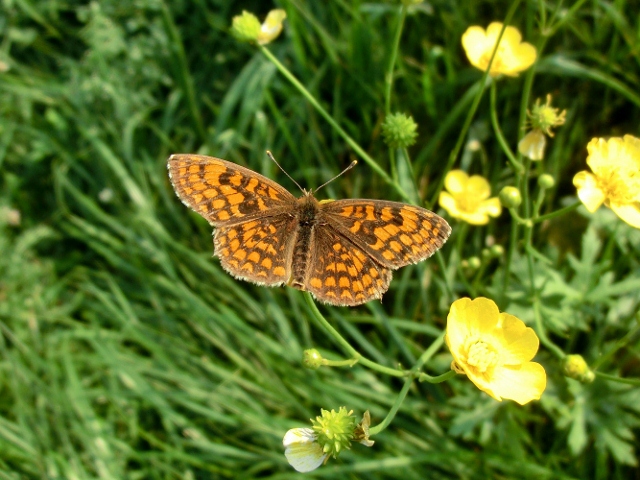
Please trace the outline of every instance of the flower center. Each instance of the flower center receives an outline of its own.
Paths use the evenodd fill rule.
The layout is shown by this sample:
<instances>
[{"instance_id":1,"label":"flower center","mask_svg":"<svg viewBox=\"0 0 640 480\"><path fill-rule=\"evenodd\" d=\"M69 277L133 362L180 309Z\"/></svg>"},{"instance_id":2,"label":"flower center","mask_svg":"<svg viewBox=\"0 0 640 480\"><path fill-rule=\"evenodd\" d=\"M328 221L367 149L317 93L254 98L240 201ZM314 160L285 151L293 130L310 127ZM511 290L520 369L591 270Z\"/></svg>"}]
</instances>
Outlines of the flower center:
<instances>
[{"instance_id":1,"label":"flower center","mask_svg":"<svg viewBox=\"0 0 640 480\"><path fill-rule=\"evenodd\" d=\"M598 178L598 185L609 201L618 204L627 204L635 202L640 199L640 172L629 169L621 169L617 166L614 166L602 169Z\"/></svg>"},{"instance_id":2,"label":"flower center","mask_svg":"<svg viewBox=\"0 0 640 480\"><path fill-rule=\"evenodd\" d=\"M481 340L476 340L469 343L467 347L467 363L471 366L476 368L479 373L485 373L499 364L499 354L493 347L493 346Z\"/></svg>"},{"instance_id":3,"label":"flower center","mask_svg":"<svg viewBox=\"0 0 640 480\"><path fill-rule=\"evenodd\" d=\"M470 213L475 213L479 209L480 201L477 196L474 192L465 191L456 197L456 201L459 209L465 212Z\"/></svg>"}]
</instances>

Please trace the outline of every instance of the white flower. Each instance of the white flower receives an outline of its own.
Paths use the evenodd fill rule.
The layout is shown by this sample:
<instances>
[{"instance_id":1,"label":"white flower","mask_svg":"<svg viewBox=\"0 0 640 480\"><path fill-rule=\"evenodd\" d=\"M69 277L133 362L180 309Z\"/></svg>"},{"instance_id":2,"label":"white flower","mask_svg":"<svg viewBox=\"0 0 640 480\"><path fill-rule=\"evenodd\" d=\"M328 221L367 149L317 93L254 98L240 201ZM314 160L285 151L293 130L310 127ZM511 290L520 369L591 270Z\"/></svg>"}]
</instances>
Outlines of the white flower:
<instances>
[{"instance_id":1,"label":"white flower","mask_svg":"<svg viewBox=\"0 0 640 480\"><path fill-rule=\"evenodd\" d=\"M327 458L328 454L324 453L322 448L317 442L317 436L313 430L309 428L296 428L288 430L283 439L283 444L285 448L285 456L292 467L299 472L308 472L314 470L324 463Z\"/></svg>"}]
</instances>

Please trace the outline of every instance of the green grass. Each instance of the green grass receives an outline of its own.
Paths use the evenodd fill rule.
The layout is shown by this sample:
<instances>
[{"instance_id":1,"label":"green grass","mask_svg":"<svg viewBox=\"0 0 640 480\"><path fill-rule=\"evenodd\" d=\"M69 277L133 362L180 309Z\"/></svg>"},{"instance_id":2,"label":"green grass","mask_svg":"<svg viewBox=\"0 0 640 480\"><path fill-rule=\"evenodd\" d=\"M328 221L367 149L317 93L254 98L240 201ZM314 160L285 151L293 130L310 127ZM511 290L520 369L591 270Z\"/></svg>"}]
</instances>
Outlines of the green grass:
<instances>
[{"instance_id":1,"label":"green grass","mask_svg":"<svg viewBox=\"0 0 640 480\"><path fill-rule=\"evenodd\" d=\"M282 437L289 428L304 426L323 409L352 408L358 419L368 409L375 425L382 421L396 401L404 381L364 367L305 369L301 364L302 350L315 347L329 360L346 358L341 346L317 324L302 292L288 288L269 289L234 280L212 257L211 226L180 203L167 180L166 159L172 152L209 154L245 165L296 191L295 187L265 156L268 149L304 188L316 187L361 156L358 146L411 198L431 206L449 163L490 179L494 196L506 185L526 186L535 201L539 173L551 174L557 183L544 197L540 213L551 213L577 201L572 175L586 168L586 145L592 137L640 135L640 41L637 2L520 2L511 22L540 50L535 72L497 82L495 115L509 147L516 152L524 110L551 92L554 105L567 111L567 121L550 141L545 160L532 165L530 180L518 183L492 127L489 88L478 98L481 73L468 64L459 40L467 27L504 19L512 2L430 2L411 9L402 30L390 99L391 111L411 114L419 126L418 142L406 152L390 150L382 140L387 72L401 8L395 3L279 1L275 6L261 2L67 2L46 0L6 2L0 21L0 61L10 67L0 77L0 479L122 479L298 478L283 456ZM439 257L398 271L384 300L349 309L318 305L323 315L361 355L384 366L410 368L443 330L452 300L485 295L547 336L562 352L581 354L598 372L637 381L628 385L602 377L587 385L564 377L559 359L543 345L536 358L547 370L548 386L541 400L522 407L508 400L498 404L461 376L441 384L413 383L390 426L374 437L373 449L357 444L312 475L336 478L630 478L637 469L640 416L638 312L640 281L640 233L603 207L593 215L581 208L535 226L529 251L508 210L485 227L470 227L449 218L454 233ZM230 35L231 18L246 9L262 17L274 6L287 10L284 34L267 48L301 83L354 142L350 144L257 47L239 42ZM365 161L320 192L319 197L404 199L369 163ZM461 261L480 256L491 243L504 246L505 255L488 259L477 272L462 269ZM433 376L448 372L451 357L444 346L423 368ZM540 25L563 19L557 30L544 37ZM7 208L20 211L19 226L8 221ZM534 323L536 307L543 323Z\"/></svg>"}]
</instances>

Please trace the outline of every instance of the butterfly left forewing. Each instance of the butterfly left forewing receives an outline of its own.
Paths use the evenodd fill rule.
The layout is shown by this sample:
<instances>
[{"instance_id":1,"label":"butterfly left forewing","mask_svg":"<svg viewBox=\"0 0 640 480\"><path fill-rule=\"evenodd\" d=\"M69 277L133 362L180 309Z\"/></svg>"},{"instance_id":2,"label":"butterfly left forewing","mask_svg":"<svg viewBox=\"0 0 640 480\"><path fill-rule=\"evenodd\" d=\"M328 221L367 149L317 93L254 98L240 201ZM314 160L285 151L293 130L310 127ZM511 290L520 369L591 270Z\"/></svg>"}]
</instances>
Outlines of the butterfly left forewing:
<instances>
[{"instance_id":1,"label":"butterfly left forewing","mask_svg":"<svg viewBox=\"0 0 640 480\"><path fill-rule=\"evenodd\" d=\"M234 163L208 156L187 154L174 154L169 158L167 166L172 184L176 193L183 203L205 218L214 226L227 225L244 222L259 216L276 216L286 210L290 210L296 199L291 193L275 182L255 172Z\"/></svg>"},{"instance_id":2,"label":"butterfly left forewing","mask_svg":"<svg viewBox=\"0 0 640 480\"><path fill-rule=\"evenodd\" d=\"M321 203L322 214L336 229L359 245L378 262L393 269L421 261L429 257L445 243L452 229L443 218L428 210L420 207L391 201L359 199L348 199Z\"/></svg>"}]
</instances>

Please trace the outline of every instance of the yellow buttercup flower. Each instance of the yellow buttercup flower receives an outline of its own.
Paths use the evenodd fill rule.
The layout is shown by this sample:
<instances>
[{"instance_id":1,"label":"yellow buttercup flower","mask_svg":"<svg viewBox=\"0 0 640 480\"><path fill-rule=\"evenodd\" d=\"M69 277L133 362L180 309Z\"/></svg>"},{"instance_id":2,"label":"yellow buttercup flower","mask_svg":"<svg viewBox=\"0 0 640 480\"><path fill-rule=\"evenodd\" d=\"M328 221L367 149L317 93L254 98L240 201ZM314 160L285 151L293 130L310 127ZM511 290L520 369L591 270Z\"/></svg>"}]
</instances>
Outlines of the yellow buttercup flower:
<instances>
[{"instance_id":1,"label":"yellow buttercup flower","mask_svg":"<svg viewBox=\"0 0 640 480\"><path fill-rule=\"evenodd\" d=\"M580 200L591 213L595 212L603 203L614 211L623 221L636 228L640 228L640 139L626 134L623 138L615 137L608 140L601 138L593 138L587 146L588 153L587 162L592 172L584 171L578 172L573 179Z\"/></svg>"},{"instance_id":2,"label":"yellow buttercup flower","mask_svg":"<svg viewBox=\"0 0 640 480\"><path fill-rule=\"evenodd\" d=\"M252 13L245 11L240 15L233 17L231 31L239 40L253 43L254 41L260 45L266 45L278 37L282 30L283 26L283 22L286 17L286 12L281 9L274 9L269 12L264 22L260 24L258 18Z\"/></svg>"},{"instance_id":3,"label":"yellow buttercup flower","mask_svg":"<svg viewBox=\"0 0 640 480\"><path fill-rule=\"evenodd\" d=\"M501 38L500 43L489 72L490 76L495 77L502 74L509 76L516 76L531 66L536 60L536 50L534 46L525 42L521 42L522 37L518 29L511 26L507 26ZM484 72L487 68L503 25L499 22L492 22L485 31L481 26L470 26L462 36L462 44L468 58L472 65Z\"/></svg>"},{"instance_id":4,"label":"yellow buttercup flower","mask_svg":"<svg viewBox=\"0 0 640 480\"><path fill-rule=\"evenodd\" d=\"M486 225L489 221L489 216L496 217L501 214L501 204L497 197L489 198L491 193L490 185L484 177L477 175L469 177L467 173L461 170L452 170L446 175L444 185L447 191L440 192L439 204L453 217L474 225Z\"/></svg>"},{"instance_id":5,"label":"yellow buttercup flower","mask_svg":"<svg viewBox=\"0 0 640 480\"><path fill-rule=\"evenodd\" d=\"M458 373L465 374L478 388L497 400L511 399L522 405L540 398L546 387L546 372L540 364L530 361L535 355L539 346L539 341L534 331L517 318L507 313L500 313L498 307L492 300L481 297L474 300L463 298L453 302L448 316L445 340L453 356L452 369Z\"/></svg>"}]
</instances>

